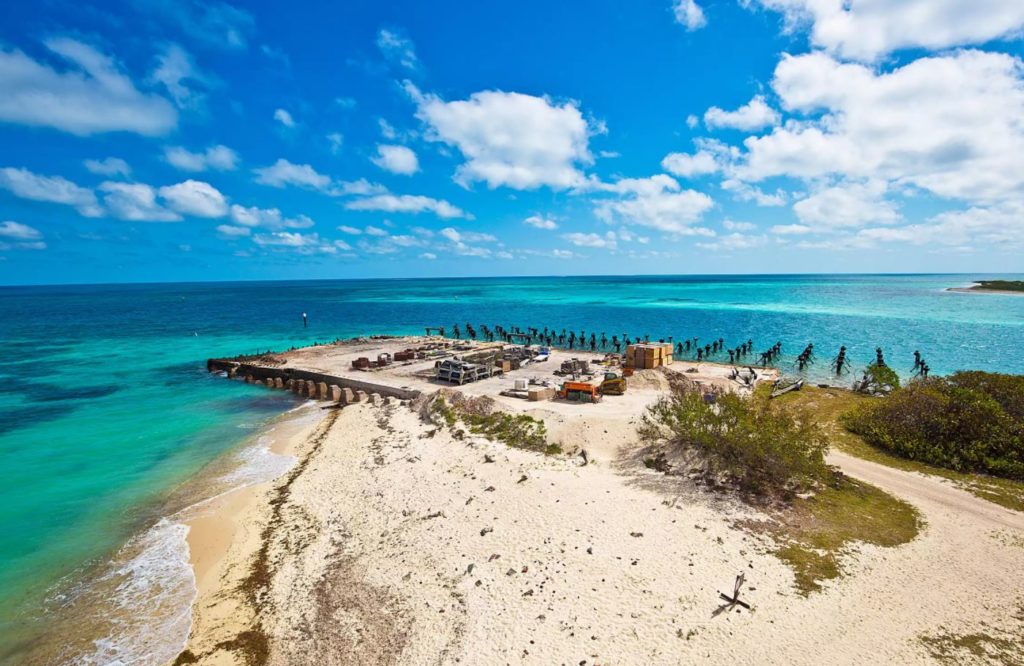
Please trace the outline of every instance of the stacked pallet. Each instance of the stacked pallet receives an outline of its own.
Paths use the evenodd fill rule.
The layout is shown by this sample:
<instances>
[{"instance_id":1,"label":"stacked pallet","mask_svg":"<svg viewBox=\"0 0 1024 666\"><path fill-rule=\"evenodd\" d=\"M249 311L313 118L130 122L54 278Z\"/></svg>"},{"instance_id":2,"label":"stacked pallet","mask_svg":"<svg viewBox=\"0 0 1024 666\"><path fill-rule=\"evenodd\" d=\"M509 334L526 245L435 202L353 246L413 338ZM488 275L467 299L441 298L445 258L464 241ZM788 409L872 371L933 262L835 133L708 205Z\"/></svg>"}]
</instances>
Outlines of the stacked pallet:
<instances>
[{"instance_id":1,"label":"stacked pallet","mask_svg":"<svg viewBox=\"0 0 1024 666\"><path fill-rule=\"evenodd\" d=\"M625 356L624 364L627 368L644 369L650 369L673 363L672 350L672 343L641 343L627 346Z\"/></svg>"}]
</instances>

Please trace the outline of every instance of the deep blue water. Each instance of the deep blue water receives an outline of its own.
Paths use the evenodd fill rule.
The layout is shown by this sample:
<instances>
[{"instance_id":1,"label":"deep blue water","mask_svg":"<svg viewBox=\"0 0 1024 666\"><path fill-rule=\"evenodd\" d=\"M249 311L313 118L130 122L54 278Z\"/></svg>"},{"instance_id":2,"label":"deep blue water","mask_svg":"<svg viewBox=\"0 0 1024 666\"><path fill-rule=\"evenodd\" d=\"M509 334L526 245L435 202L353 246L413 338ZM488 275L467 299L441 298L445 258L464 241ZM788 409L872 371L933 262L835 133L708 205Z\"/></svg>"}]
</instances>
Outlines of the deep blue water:
<instances>
[{"instance_id":1,"label":"deep blue water","mask_svg":"<svg viewBox=\"0 0 1024 666\"><path fill-rule=\"evenodd\" d=\"M0 336L4 350L0 376L0 646L7 632L20 631L54 582L106 557L152 516L147 512L167 491L234 446L262 422L294 405L290 397L207 376L205 358L274 349L371 333L422 333L424 327L465 323L594 331L633 337L723 339L732 347L751 337L759 351L781 340L786 370L792 370L792 357L813 341L819 360L810 373L820 378L839 345L846 345L856 368L866 365L881 345L891 366L909 373L915 349L922 352L935 374L965 368L1024 373L1024 296L951 293L944 289L992 276L845 276L573 277L341 281L0 288ZM303 328L301 312L309 313L309 328Z\"/></svg>"}]
</instances>

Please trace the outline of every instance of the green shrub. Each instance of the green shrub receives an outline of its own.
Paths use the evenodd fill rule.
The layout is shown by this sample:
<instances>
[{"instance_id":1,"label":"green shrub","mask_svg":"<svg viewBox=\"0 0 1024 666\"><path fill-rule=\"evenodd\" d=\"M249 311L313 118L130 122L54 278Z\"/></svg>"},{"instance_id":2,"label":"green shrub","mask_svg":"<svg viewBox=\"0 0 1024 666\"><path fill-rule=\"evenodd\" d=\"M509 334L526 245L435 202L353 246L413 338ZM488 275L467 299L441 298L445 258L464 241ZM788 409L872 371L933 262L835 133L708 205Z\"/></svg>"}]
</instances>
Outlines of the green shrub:
<instances>
[{"instance_id":1,"label":"green shrub","mask_svg":"<svg viewBox=\"0 0 1024 666\"><path fill-rule=\"evenodd\" d=\"M464 413L460 415L474 434L482 434L490 439L500 441L509 446L554 455L562 452L559 444L548 444L545 425L543 421L524 414L513 415L505 412L494 412L486 415Z\"/></svg>"},{"instance_id":2,"label":"green shrub","mask_svg":"<svg viewBox=\"0 0 1024 666\"><path fill-rule=\"evenodd\" d=\"M915 380L880 401L862 406L843 417L842 422L847 429L862 436L868 443L906 458L964 472L977 472L1024 480L1024 377L980 372L959 372L949 377L937 377Z\"/></svg>"},{"instance_id":3,"label":"green shrub","mask_svg":"<svg viewBox=\"0 0 1024 666\"><path fill-rule=\"evenodd\" d=\"M898 374L891 368L886 365L871 364L864 370L864 380L859 388L859 392L872 393L888 393L900 387L900 382Z\"/></svg>"},{"instance_id":4,"label":"green shrub","mask_svg":"<svg viewBox=\"0 0 1024 666\"><path fill-rule=\"evenodd\" d=\"M789 411L772 409L766 401L745 399L733 394L718 395L715 404L708 404L701 393L681 390L651 407L641 427L641 433L647 440L659 440L667 436L670 444L686 450L699 452L705 460L709 475L715 479L725 478L743 491L756 495L778 495L804 489L825 478L828 470L823 457L829 443L824 431L810 419L800 418Z\"/></svg>"}]
</instances>

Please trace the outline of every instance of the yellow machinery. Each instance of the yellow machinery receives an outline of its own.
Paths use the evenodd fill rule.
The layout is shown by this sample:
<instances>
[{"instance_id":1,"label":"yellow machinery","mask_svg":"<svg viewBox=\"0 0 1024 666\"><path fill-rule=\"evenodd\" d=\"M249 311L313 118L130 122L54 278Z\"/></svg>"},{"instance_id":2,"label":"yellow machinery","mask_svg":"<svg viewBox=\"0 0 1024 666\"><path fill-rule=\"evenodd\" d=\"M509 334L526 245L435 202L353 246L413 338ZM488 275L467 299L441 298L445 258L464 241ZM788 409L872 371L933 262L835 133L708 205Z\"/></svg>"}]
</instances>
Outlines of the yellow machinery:
<instances>
[{"instance_id":1,"label":"yellow machinery","mask_svg":"<svg viewBox=\"0 0 1024 666\"><path fill-rule=\"evenodd\" d=\"M622 395L626 392L627 386L626 379L622 376L615 372L606 372L603 381L598 387L598 391L604 395Z\"/></svg>"}]
</instances>

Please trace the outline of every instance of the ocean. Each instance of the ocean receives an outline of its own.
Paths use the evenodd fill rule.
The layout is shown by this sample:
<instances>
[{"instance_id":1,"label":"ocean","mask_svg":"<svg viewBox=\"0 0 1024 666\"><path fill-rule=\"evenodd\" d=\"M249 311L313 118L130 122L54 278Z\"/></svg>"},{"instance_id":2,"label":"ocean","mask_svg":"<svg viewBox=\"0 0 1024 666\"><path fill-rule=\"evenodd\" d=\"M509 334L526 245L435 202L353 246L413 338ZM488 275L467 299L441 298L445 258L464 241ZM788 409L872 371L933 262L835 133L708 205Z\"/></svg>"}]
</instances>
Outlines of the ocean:
<instances>
[{"instance_id":1,"label":"ocean","mask_svg":"<svg viewBox=\"0 0 1024 666\"><path fill-rule=\"evenodd\" d=\"M855 369L864 367L881 346L890 365L908 377L918 349L936 374L967 368L1024 374L1024 296L947 292L981 278L1021 279L1017 276L955 275L820 275L812 276L725 276L549 277L22 287L0 287L0 337L4 350L0 378L0 664L55 657L70 663L159 663L172 657L187 633L191 586L183 528L172 516L198 493L187 485L199 473L217 472L226 484L280 470L280 463L259 455L271 421L299 404L292 396L210 376L205 369L205 358L278 349L359 335L423 333L425 327L480 324L592 331L629 337L723 339L730 348L750 338L758 351L782 342L781 368L795 374L793 359L808 343L814 343L817 361L806 374L817 382L829 379L828 364L841 344L846 346ZM80 609L100 599L136 623L105 621Z\"/></svg>"}]
</instances>

